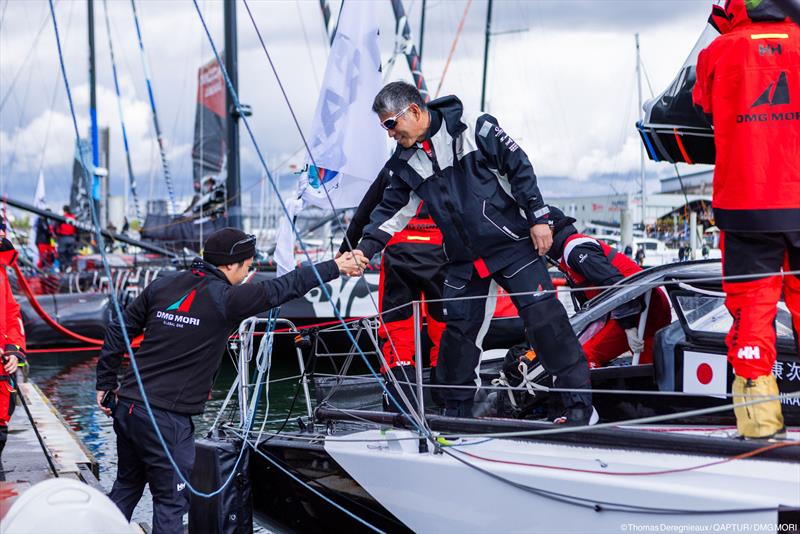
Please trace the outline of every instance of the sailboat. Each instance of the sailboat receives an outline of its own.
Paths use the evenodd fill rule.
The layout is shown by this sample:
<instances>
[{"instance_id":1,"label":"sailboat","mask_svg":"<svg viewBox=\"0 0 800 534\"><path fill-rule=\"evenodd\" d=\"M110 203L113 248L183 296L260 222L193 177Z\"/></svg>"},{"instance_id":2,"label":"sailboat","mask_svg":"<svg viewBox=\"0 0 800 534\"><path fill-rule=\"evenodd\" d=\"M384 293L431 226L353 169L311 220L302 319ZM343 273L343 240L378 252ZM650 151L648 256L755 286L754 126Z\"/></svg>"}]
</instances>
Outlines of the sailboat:
<instances>
[{"instance_id":1,"label":"sailboat","mask_svg":"<svg viewBox=\"0 0 800 534\"><path fill-rule=\"evenodd\" d=\"M656 524L660 530L713 530L721 525L763 525L772 532L794 527L800 508L800 365L787 307L781 302L777 313L778 357L775 367L789 439L778 442L737 440L731 401L732 370L727 362L725 337L731 323L721 286L721 265L715 260L658 266L630 277L597 295L569 319L574 331L584 343L600 330L612 310L663 286L668 293L675 320L656 334L653 363L641 363L636 355L622 355L608 366L590 371L600 425L565 429L547 422L548 402L557 386L524 373L521 385L512 387L503 377L515 340L483 352L479 369L478 412L471 419L439 416L427 373L420 326L415 365L406 367L410 393L389 399L375 370L385 364L377 334L379 320L373 316L308 332L284 321L258 344L253 333L269 319L248 319L239 330L238 380L227 399L239 403L238 416L215 425L205 448L225 443L248 448L248 474L255 513L268 527L316 532L328 530L406 532L621 532ZM282 336L295 336L298 367L295 396L290 412L254 430L245 423L253 389L251 364L267 375L271 366L270 346ZM318 335L347 328L352 336L351 349L336 353L318 342ZM316 372L315 361L335 361L336 373ZM520 395L529 402L526 410L518 410ZM414 315L420 317L422 302L414 302Z\"/></svg>"}]
</instances>

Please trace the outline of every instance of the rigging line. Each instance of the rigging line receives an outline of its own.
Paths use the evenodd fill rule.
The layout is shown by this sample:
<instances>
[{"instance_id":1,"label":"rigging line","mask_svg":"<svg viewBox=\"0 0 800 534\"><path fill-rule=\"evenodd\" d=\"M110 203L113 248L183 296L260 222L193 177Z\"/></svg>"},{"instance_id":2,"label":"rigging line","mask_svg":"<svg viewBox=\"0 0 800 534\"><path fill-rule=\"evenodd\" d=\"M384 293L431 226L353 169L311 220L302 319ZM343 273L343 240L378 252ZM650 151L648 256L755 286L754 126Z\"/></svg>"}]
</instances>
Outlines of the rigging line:
<instances>
[{"instance_id":1,"label":"rigging line","mask_svg":"<svg viewBox=\"0 0 800 534\"><path fill-rule=\"evenodd\" d=\"M707 398L709 394L680 391L636 390L608 389L597 389L593 388L591 393L621 395L628 394L646 396L662 396ZM480 385L482 386L447 384L449 385L433 384L423 384L422 388L435 389L479 389L489 391L514 391L525 392L529 390L524 386L506 386ZM560 388L536 385L535 389L540 392L559 393L577 393L586 392L586 389L574 388ZM769 400L777 400L775 396L766 394L760 395L748 395L749 398L761 398ZM733 398L743 396L740 394L728 393L713 394L717 397ZM326 377L336 377L337 375L319 373L318 376ZM397 383L408 385L415 385L415 382L399 381ZM603 369L612 369L613 367L603 367ZM358 378L357 374L351 378Z\"/></svg>"},{"instance_id":2,"label":"rigging line","mask_svg":"<svg viewBox=\"0 0 800 534\"><path fill-rule=\"evenodd\" d=\"M655 416L646 417L624 421L601 423L589 426L564 427L560 425L556 425L552 428L537 430L530 430L488 433L475 433L469 434L461 433L457 436L500 438L507 437L533 437L537 436L567 433L578 433L589 432L609 428L664 422L672 419L685 418L729 411L734 407L733 403L724 405ZM784 399L800 398L800 391L789 393L782 393L775 396L737 403L735 407L744 407ZM442 435L447 439L454 438L454 435Z\"/></svg>"},{"instance_id":3,"label":"rigging line","mask_svg":"<svg viewBox=\"0 0 800 534\"><path fill-rule=\"evenodd\" d=\"M702 282L739 281L756 279L773 276L800 276L800 270L793 270L791 271L783 271L742 275L733 275L699 278L684 280L664 280L649 282L640 282L628 284L601 285L581 288L561 287L557 289L528 292L510 293L505 294L509 296L517 296L544 295L550 293L554 294L560 291L565 292L582 292L591 289L601 289L639 287L646 287L655 288L667 285L676 285L698 283ZM488 297L484 295L459 297L447 299L425 299L427 303L463 300L484 299ZM398 309L411 304L411 302L397 307Z\"/></svg>"},{"instance_id":4,"label":"rigging line","mask_svg":"<svg viewBox=\"0 0 800 534\"><path fill-rule=\"evenodd\" d=\"M46 128L45 132L44 141L42 145L40 161L38 169L38 174L42 174L43 172L49 139L51 128L53 114L53 110L60 86L58 73L56 73L55 81L51 98Z\"/></svg>"},{"instance_id":5,"label":"rigging line","mask_svg":"<svg viewBox=\"0 0 800 534\"><path fill-rule=\"evenodd\" d=\"M678 179L681 191L684 197L685 204L688 210L689 201L687 191L685 186L680 172L677 163L673 163L673 167L675 174ZM643 60L639 56L639 63L641 67L642 72L644 73L646 82L650 93L651 99L655 97L648 73Z\"/></svg>"},{"instance_id":6,"label":"rigging line","mask_svg":"<svg viewBox=\"0 0 800 534\"><path fill-rule=\"evenodd\" d=\"M25 110L30 91L30 86L32 79L33 69L29 69L24 91L21 105L18 106L19 110L19 116L16 128L14 131L15 135L14 140L14 150L13 150L4 174L10 177L18 158L16 157L17 151L17 143L21 141L21 136L22 124L25 117ZM3 180L3 194L7 193L6 188L5 180ZM14 101L17 105L17 98L14 94Z\"/></svg>"},{"instance_id":7,"label":"rigging line","mask_svg":"<svg viewBox=\"0 0 800 534\"><path fill-rule=\"evenodd\" d=\"M111 292L110 296L116 318L119 322L121 333L142 400L155 433L171 466L181 480L192 493L201 497L206 498L219 494L231 481L236 473L236 467L243 456L246 447L242 447L238 458L227 480L215 491L208 493L204 493L197 491L181 471L167 445L151 407L142 379L128 332L126 321L118 298L115 292ZM66 70L54 4L54 0L49 0L50 11L54 30L60 68L64 83L75 137L79 140L79 131L70 84ZM100 229L99 217L95 203L90 202L90 212L95 237L102 260L103 269L107 278L112 279L111 272L105 245L105 240ZM90 186L90 178L83 152L78 150L85 187ZM250 415L247 422L252 424L256 410ZM258 397L258 387L254 396Z\"/></svg>"},{"instance_id":8,"label":"rigging line","mask_svg":"<svg viewBox=\"0 0 800 534\"><path fill-rule=\"evenodd\" d=\"M321 290L330 303L335 316L345 327L345 332L350 342L355 344L356 342L341 313L331 296L318 270L311 260L311 257L297 227L290 217L286 204L281 196L275 179L267 166L266 161L247 118L243 115L242 120L253 145L254 149L276 195L280 205L291 226L292 231L309 263L311 269L320 285ZM198 0L193 0L194 6L215 57L219 65L235 107L240 108L238 93L234 88L225 66L221 61L218 51L202 13L199 7ZM370 373L382 388L387 397L398 409L401 413L411 418L388 389L372 367L363 351L358 347L359 354ZM419 420L411 419L412 424L419 430L421 434L431 435L430 431L425 428L424 421L420 416ZM412 413L417 417L416 413L411 409Z\"/></svg>"},{"instance_id":9,"label":"rigging line","mask_svg":"<svg viewBox=\"0 0 800 534\"><path fill-rule=\"evenodd\" d=\"M130 0L141 58L153 121L161 159L162 167L173 214L177 214L175 195L169 168L166 152L165 143L160 126L155 102L149 66L146 53L144 48L139 19L137 12L135 0Z\"/></svg>"},{"instance_id":10,"label":"rigging line","mask_svg":"<svg viewBox=\"0 0 800 534\"><path fill-rule=\"evenodd\" d=\"M769 444L754 450L732 456L726 457L721 460L685 467L652 471L607 471L576 468L552 465L531 463L487 457L461 450L459 444L446 445L471 458L487 462L508 465L566 471L573 472L614 476L656 476L694 471L756 456L768 451L787 447L800 446L800 441Z\"/></svg>"},{"instance_id":11,"label":"rigging line","mask_svg":"<svg viewBox=\"0 0 800 534\"><path fill-rule=\"evenodd\" d=\"M3 24L8 6L10 4L10 0L6 0L5 4L0 15L0 31L2 30Z\"/></svg>"},{"instance_id":12,"label":"rigging line","mask_svg":"<svg viewBox=\"0 0 800 534\"><path fill-rule=\"evenodd\" d=\"M119 83L118 74L112 39L111 28L108 15L108 9L107 0L103 0L103 4L104 16L114 84L117 101L118 112L120 120L121 132L125 154L129 181L129 186L133 199L136 219L140 222L143 220L137 191L136 180L133 168L124 116L121 93Z\"/></svg>"},{"instance_id":13,"label":"rigging line","mask_svg":"<svg viewBox=\"0 0 800 534\"><path fill-rule=\"evenodd\" d=\"M470 8L473 0L468 0L465 7L456 31L447 59L434 96L434 99L438 97L442 88L444 81L453 57L460 37Z\"/></svg>"},{"instance_id":14,"label":"rigging line","mask_svg":"<svg viewBox=\"0 0 800 534\"><path fill-rule=\"evenodd\" d=\"M243 3L269 63L291 115L300 136L313 166L318 169L315 159L292 106L279 75L266 46L265 42L257 25L247 0L243 0ZM341 221L337 218L336 223L340 231L344 234L344 238L350 252L355 248L348 238L346 230ZM324 184L320 185L325 194L331 209L335 213L336 209L328 191ZM375 309L378 310L378 315L382 318L380 308L376 302L371 291L368 291L369 298ZM384 329L391 347L396 350L394 340L384 323ZM395 376L388 372L386 376L391 379ZM339 14L340 17L345 4L343 4ZM280 195L277 188L275 188L276 195ZM402 369L403 374L405 375L405 369ZM353 262L357 265L355 258ZM363 281L365 286L367 281Z\"/></svg>"},{"instance_id":15,"label":"rigging line","mask_svg":"<svg viewBox=\"0 0 800 534\"><path fill-rule=\"evenodd\" d=\"M304 21L304 19L300 5L300 0L295 0L295 4L302 31L308 54L312 75L318 92L319 92L321 87L317 74L314 59L310 42Z\"/></svg>"},{"instance_id":16,"label":"rigging line","mask_svg":"<svg viewBox=\"0 0 800 534\"><path fill-rule=\"evenodd\" d=\"M0 113L7 102L22 71L29 63L30 58L36 49L38 41L47 25L49 18L45 11L45 17L26 55L17 71L14 75L7 91L0 102Z\"/></svg>"},{"instance_id":17,"label":"rigging line","mask_svg":"<svg viewBox=\"0 0 800 534\"><path fill-rule=\"evenodd\" d=\"M381 533L385 532L368 522L345 507L339 504L303 480L286 468L279 462L263 451L255 447L252 449L285 474L291 478L301 486L309 490L322 499L358 522L375 532Z\"/></svg>"},{"instance_id":18,"label":"rigging line","mask_svg":"<svg viewBox=\"0 0 800 534\"><path fill-rule=\"evenodd\" d=\"M611 511L659 515L712 515L735 514L766 512L775 512L778 507L768 507L714 510L699 510L650 507L603 501L545 490L514 481L473 464L447 448L441 448L443 453L473 469L498 481L544 498L580 507L593 509L598 512ZM457 451L463 454L469 454L464 451Z\"/></svg>"}]
</instances>

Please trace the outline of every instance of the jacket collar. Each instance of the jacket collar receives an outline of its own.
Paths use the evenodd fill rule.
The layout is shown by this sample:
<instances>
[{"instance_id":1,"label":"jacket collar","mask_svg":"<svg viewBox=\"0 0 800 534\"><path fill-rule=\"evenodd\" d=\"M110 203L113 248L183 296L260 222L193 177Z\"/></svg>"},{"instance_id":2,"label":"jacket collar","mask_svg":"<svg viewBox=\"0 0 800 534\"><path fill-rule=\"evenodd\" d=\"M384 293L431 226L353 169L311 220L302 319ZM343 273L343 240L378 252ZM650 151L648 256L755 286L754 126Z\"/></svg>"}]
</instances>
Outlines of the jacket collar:
<instances>
[{"instance_id":1,"label":"jacket collar","mask_svg":"<svg viewBox=\"0 0 800 534\"><path fill-rule=\"evenodd\" d=\"M455 95L448 95L432 101L428 103L427 107L432 117L432 127L433 125L433 116L438 115L444 122L447 130L451 137L455 138L463 132L468 127L461 120L463 112L463 104Z\"/></svg>"},{"instance_id":2,"label":"jacket collar","mask_svg":"<svg viewBox=\"0 0 800 534\"><path fill-rule=\"evenodd\" d=\"M427 108L431 118L431 123L428 131L426 135L426 139L430 139L439 132L443 123L447 131L454 140L467 129L467 125L462 122L463 106L460 100L455 95L448 95L432 101L427 104ZM414 154L420 145L417 144L407 149L398 144L395 153L404 161L408 161Z\"/></svg>"},{"instance_id":3,"label":"jacket collar","mask_svg":"<svg viewBox=\"0 0 800 534\"><path fill-rule=\"evenodd\" d=\"M767 22L782 22L788 19L781 9L777 6L773 0L763 0L759 2L751 2L748 0L727 0L724 10L730 23L730 29L740 28L754 23Z\"/></svg>"},{"instance_id":4,"label":"jacket collar","mask_svg":"<svg viewBox=\"0 0 800 534\"><path fill-rule=\"evenodd\" d=\"M191 269L192 273L202 276L209 275L219 278L230 285L230 282L222 271L215 266L211 264L199 257L196 257L191 264Z\"/></svg>"}]
</instances>

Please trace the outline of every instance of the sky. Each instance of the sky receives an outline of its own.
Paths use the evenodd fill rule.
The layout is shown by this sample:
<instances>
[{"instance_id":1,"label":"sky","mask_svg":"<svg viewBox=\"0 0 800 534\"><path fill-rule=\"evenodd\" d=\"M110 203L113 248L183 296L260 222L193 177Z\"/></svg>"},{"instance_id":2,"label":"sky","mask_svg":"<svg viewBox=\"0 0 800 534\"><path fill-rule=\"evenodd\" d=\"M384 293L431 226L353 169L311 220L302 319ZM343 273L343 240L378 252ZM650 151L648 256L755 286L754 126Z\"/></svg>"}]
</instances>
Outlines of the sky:
<instances>
[{"instance_id":1,"label":"sky","mask_svg":"<svg viewBox=\"0 0 800 534\"><path fill-rule=\"evenodd\" d=\"M601 195L639 191L639 138L634 126L638 115L634 34L640 33L641 55L648 78L642 82L645 99L664 90L680 68L705 26L711 0L495 0L493 9L486 107L532 159L544 196ZM0 194L32 202L37 175L44 172L50 205L56 207L68 198L75 138L61 76L48 2L41 0L0 0ZM214 57L192 0L138 0L137 5L160 119L177 196L191 193L191 153L198 68ZM305 134L309 132L329 49L318 0L249 0L249 5ZM479 109L487 6L486 0L428 0L422 66L431 93L456 94L468 109ZM121 103L140 195L145 198L167 198L129 0L106 0L122 95ZM301 140L242 2L238 4L240 101L251 105L254 134L273 171L290 173L289 165L305 163ZM57 0L55 9L81 134L88 132L88 59L86 1ZM95 1L98 114L100 125L111 127L111 194L121 194L127 177L102 1ZM389 0L371 0L380 3L381 49L387 81L412 78L402 55L389 65L395 46L395 23ZM242 190L257 200L263 175L251 142L242 132ZM197 0L218 48L222 48L223 3L215 0ZM658 178L675 173L671 165L646 161L647 191L659 191ZM421 0L404 0L415 43L419 41ZM442 76L460 20L466 11L465 23L443 81ZM698 167L682 167L684 173L702 170ZM334 17L342 3L333 1ZM354 5L370 0L346 0Z\"/></svg>"}]
</instances>

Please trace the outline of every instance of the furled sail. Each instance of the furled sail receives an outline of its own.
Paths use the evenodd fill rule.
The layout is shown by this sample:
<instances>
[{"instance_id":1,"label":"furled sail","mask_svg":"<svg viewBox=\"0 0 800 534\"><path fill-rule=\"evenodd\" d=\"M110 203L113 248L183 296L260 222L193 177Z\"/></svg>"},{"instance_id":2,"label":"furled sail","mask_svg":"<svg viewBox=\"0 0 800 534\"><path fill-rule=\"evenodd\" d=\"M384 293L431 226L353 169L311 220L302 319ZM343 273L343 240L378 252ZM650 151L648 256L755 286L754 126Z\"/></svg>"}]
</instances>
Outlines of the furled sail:
<instances>
[{"instance_id":1,"label":"furled sail","mask_svg":"<svg viewBox=\"0 0 800 534\"><path fill-rule=\"evenodd\" d=\"M712 127L702 112L693 105L692 92L696 79L696 64L699 53L720 33L710 23L703 32L675 78L666 90L656 98L648 101L644 105L644 117L637 127L650 159L658 161L713 164L715 156L714 135Z\"/></svg>"}]
</instances>

